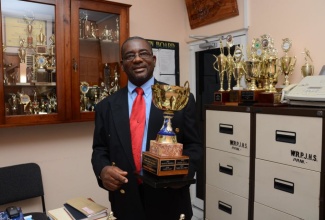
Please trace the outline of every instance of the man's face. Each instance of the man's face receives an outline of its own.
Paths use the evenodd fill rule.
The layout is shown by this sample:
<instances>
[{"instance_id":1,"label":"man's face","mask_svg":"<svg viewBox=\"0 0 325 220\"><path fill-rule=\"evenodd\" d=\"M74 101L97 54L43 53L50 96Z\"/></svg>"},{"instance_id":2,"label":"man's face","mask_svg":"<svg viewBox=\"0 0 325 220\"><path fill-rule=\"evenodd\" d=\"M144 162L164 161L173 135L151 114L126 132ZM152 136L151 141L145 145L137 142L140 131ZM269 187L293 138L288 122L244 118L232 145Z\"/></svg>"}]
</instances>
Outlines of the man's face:
<instances>
[{"instance_id":1,"label":"man's face","mask_svg":"<svg viewBox=\"0 0 325 220\"><path fill-rule=\"evenodd\" d=\"M153 75L155 65L156 61L156 57L152 53L152 49L145 40L139 39L134 39L125 43L122 49L122 59L121 63L123 69L126 73L130 82L137 86L140 86L149 80Z\"/></svg>"}]
</instances>

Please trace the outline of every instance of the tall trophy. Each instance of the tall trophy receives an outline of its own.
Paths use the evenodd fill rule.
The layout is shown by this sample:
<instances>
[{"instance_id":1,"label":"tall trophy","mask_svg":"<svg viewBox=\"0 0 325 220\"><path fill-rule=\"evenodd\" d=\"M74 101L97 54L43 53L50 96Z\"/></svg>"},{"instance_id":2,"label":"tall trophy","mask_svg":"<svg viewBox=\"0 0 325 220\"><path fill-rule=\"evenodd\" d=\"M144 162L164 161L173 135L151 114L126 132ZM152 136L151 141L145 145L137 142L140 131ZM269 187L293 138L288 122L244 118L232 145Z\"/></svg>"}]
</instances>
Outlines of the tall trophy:
<instances>
[{"instance_id":1,"label":"tall trophy","mask_svg":"<svg viewBox=\"0 0 325 220\"><path fill-rule=\"evenodd\" d=\"M226 39L227 49L228 47L227 64L227 76L228 86L227 91L231 91L231 80L233 76L234 66L234 59L232 55L230 50L233 45L233 40L231 35L228 35Z\"/></svg>"},{"instance_id":2,"label":"tall trophy","mask_svg":"<svg viewBox=\"0 0 325 220\"><path fill-rule=\"evenodd\" d=\"M241 78L245 75L246 71L245 69L245 65L242 59L243 54L242 49L241 47L237 46L235 47L234 56L234 62L235 64L233 70L233 75L236 81L236 85L233 88L233 90L243 90L243 88L240 84L240 82Z\"/></svg>"},{"instance_id":3,"label":"tall trophy","mask_svg":"<svg viewBox=\"0 0 325 220\"><path fill-rule=\"evenodd\" d=\"M301 68L301 72L303 77L310 76L314 74L314 66L310 63L308 62L308 58L312 63L312 58L311 58L309 50L305 48L303 53L305 54L305 63Z\"/></svg>"},{"instance_id":4,"label":"tall trophy","mask_svg":"<svg viewBox=\"0 0 325 220\"><path fill-rule=\"evenodd\" d=\"M152 97L153 103L158 109L163 110L164 120L161 130L159 131L155 140L150 140L150 150L147 152L143 152L142 157L142 165L143 169L157 176L161 176L184 175L188 174L189 162L189 156L182 156L183 150L183 144L177 142L177 137L173 130L171 120L174 115L174 111L182 110L186 105L188 101L190 93L189 83L185 81L184 87L159 84L152 85Z\"/></svg>"},{"instance_id":5,"label":"tall trophy","mask_svg":"<svg viewBox=\"0 0 325 220\"><path fill-rule=\"evenodd\" d=\"M20 65L19 69L20 79L20 83L26 83L27 81L27 66L25 61L26 57L26 48L24 47L25 39L23 39L19 37L19 42L20 46L18 50L18 55L20 59Z\"/></svg>"},{"instance_id":6,"label":"tall trophy","mask_svg":"<svg viewBox=\"0 0 325 220\"><path fill-rule=\"evenodd\" d=\"M227 58L224 54L224 50L223 45L221 39L220 42L220 53L218 56L214 55L213 55L216 59L214 63L213 64L213 68L218 72L220 83L220 88L218 91L214 92L214 104L222 104L227 101L229 101L229 92L226 92L223 87L224 83L224 76L227 71Z\"/></svg>"},{"instance_id":7,"label":"tall trophy","mask_svg":"<svg viewBox=\"0 0 325 220\"><path fill-rule=\"evenodd\" d=\"M288 56L288 52L290 49L292 45L292 43L290 39L286 38L284 38L281 46L283 51L285 52L285 56L281 57L280 60L280 72L285 75L285 80L283 84L283 85L287 86L290 85L289 79L289 75L291 75L294 69L296 62L296 57L290 57Z\"/></svg>"},{"instance_id":8,"label":"tall trophy","mask_svg":"<svg viewBox=\"0 0 325 220\"><path fill-rule=\"evenodd\" d=\"M89 97L88 99L87 94L90 88L89 83L85 82L81 82L80 85L80 92L82 93L81 98L81 104L83 104L83 109L81 106L81 111L86 111L84 112L88 111Z\"/></svg>"}]
</instances>

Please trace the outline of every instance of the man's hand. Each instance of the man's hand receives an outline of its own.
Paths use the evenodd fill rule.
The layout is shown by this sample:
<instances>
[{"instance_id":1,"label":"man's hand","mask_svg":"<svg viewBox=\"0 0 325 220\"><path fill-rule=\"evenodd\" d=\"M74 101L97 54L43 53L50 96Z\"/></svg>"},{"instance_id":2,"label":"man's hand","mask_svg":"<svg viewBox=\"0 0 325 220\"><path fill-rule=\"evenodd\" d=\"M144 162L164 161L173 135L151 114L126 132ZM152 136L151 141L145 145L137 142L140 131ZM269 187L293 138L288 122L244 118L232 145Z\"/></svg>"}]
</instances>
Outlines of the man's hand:
<instances>
[{"instance_id":1,"label":"man's hand","mask_svg":"<svg viewBox=\"0 0 325 220\"><path fill-rule=\"evenodd\" d=\"M128 182L128 179L126 178L127 172L122 170L119 168L115 166L105 166L102 170L100 176L101 179L104 187L109 190L112 191L118 190L122 185Z\"/></svg>"}]
</instances>

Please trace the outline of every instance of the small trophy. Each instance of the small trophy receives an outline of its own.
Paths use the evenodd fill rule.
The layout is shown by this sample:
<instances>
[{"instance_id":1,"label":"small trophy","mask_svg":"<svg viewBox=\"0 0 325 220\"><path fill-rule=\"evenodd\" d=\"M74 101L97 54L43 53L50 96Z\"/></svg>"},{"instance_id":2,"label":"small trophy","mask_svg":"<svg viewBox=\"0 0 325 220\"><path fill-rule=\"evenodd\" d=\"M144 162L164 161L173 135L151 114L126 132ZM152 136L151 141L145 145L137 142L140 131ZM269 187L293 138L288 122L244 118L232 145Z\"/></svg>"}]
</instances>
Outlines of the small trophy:
<instances>
[{"instance_id":1,"label":"small trophy","mask_svg":"<svg viewBox=\"0 0 325 220\"><path fill-rule=\"evenodd\" d=\"M82 102L84 107L82 108L81 106L81 110L84 111L88 111L87 106L89 102L89 98L85 95L88 93L89 89L89 84L86 82L81 82L80 89L81 94L82 92Z\"/></svg>"},{"instance_id":2,"label":"small trophy","mask_svg":"<svg viewBox=\"0 0 325 220\"><path fill-rule=\"evenodd\" d=\"M189 162L189 156L182 156L183 146L181 143L177 143L176 135L173 129L171 120L173 117L175 111L182 110L186 105L188 101L190 93L189 83L185 81L184 87L159 84L152 85L152 96L153 104L159 109L164 111L164 121L161 129L158 133L156 139L150 141L150 148L149 152L143 152L142 159L142 165L143 169L158 176L184 175L188 174Z\"/></svg>"},{"instance_id":3,"label":"small trophy","mask_svg":"<svg viewBox=\"0 0 325 220\"><path fill-rule=\"evenodd\" d=\"M296 57L290 57L288 56L288 52L290 49L292 45L292 43L290 39L286 38L283 40L282 46L281 46L283 51L285 52L285 56L284 56L280 58L280 62L281 66L280 71L285 76L285 80L283 84L283 85L287 86L290 85L289 79L289 75L291 75L294 69L296 62Z\"/></svg>"},{"instance_id":4,"label":"small trophy","mask_svg":"<svg viewBox=\"0 0 325 220\"><path fill-rule=\"evenodd\" d=\"M33 48L33 38L32 34L33 28L32 24L35 19L34 15L31 17L27 17L25 14L24 19L24 20L27 24L27 31L28 35L27 40L27 47L29 48Z\"/></svg>"},{"instance_id":5,"label":"small trophy","mask_svg":"<svg viewBox=\"0 0 325 220\"><path fill-rule=\"evenodd\" d=\"M120 75L118 74L117 69L117 65L115 66L114 75L114 81L111 82L111 88L109 89L109 93L110 95L114 93L120 89L119 80Z\"/></svg>"},{"instance_id":6,"label":"small trophy","mask_svg":"<svg viewBox=\"0 0 325 220\"><path fill-rule=\"evenodd\" d=\"M112 42L113 37L112 36L112 30L107 28L107 25L105 25L105 26L102 33L101 40L103 41Z\"/></svg>"},{"instance_id":7,"label":"small trophy","mask_svg":"<svg viewBox=\"0 0 325 220\"><path fill-rule=\"evenodd\" d=\"M12 94L11 96L12 97L8 99L8 103L10 104L11 108L11 113L12 115L16 115L17 114L18 106L18 100L16 96L16 94Z\"/></svg>"},{"instance_id":8,"label":"small trophy","mask_svg":"<svg viewBox=\"0 0 325 220\"><path fill-rule=\"evenodd\" d=\"M305 54L305 63L301 68L301 72L303 77L310 76L312 76L314 73L314 66L310 63L308 61L308 57L312 63L313 62L311 57L310 54L309 50L305 48L303 53Z\"/></svg>"},{"instance_id":9,"label":"small trophy","mask_svg":"<svg viewBox=\"0 0 325 220\"><path fill-rule=\"evenodd\" d=\"M28 107L31 101L30 97L28 97L30 96L24 93L19 93L18 91L19 99L19 104L23 106L23 113L25 114L27 113L26 109L27 111L27 105Z\"/></svg>"}]
</instances>

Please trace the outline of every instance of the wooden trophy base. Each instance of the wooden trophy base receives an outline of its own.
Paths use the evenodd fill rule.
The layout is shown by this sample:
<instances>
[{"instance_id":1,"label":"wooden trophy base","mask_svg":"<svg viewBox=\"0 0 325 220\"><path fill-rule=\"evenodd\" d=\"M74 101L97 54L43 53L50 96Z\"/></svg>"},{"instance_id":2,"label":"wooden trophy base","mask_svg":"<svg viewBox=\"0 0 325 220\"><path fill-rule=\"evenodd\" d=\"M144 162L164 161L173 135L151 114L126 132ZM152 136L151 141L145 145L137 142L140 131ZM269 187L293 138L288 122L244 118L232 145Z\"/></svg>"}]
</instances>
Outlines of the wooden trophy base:
<instances>
[{"instance_id":1,"label":"wooden trophy base","mask_svg":"<svg viewBox=\"0 0 325 220\"><path fill-rule=\"evenodd\" d=\"M229 102L229 95L230 95L229 91L217 91L215 92L214 93L214 99L213 104L218 105L223 105L227 102Z\"/></svg>"},{"instance_id":2,"label":"wooden trophy base","mask_svg":"<svg viewBox=\"0 0 325 220\"><path fill-rule=\"evenodd\" d=\"M257 102L258 102L258 98L261 93L265 91L263 90L244 90L242 91L241 92L241 100L240 105L252 105Z\"/></svg>"},{"instance_id":3,"label":"wooden trophy base","mask_svg":"<svg viewBox=\"0 0 325 220\"><path fill-rule=\"evenodd\" d=\"M253 105L260 106L284 106L287 104L282 104L281 101L281 93L278 92L274 93L270 93L264 92L260 94L259 93L258 102Z\"/></svg>"},{"instance_id":4,"label":"wooden trophy base","mask_svg":"<svg viewBox=\"0 0 325 220\"><path fill-rule=\"evenodd\" d=\"M188 174L189 164L189 157L187 156L160 156L153 154L149 152L143 152L142 157L142 168L147 171L158 176L163 176L182 175L186 175Z\"/></svg>"}]
</instances>

